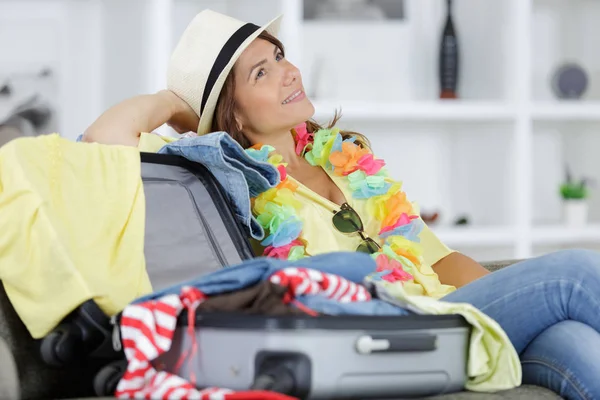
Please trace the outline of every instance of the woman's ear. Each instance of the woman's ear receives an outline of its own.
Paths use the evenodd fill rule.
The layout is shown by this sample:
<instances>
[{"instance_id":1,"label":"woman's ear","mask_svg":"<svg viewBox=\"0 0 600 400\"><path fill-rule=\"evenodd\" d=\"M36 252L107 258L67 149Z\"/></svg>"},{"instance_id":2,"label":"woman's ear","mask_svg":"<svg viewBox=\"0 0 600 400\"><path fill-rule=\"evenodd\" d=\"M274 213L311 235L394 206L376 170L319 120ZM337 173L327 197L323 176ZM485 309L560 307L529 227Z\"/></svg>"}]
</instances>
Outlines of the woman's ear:
<instances>
[{"instance_id":1,"label":"woman's ear","mask_svg":"<svg viewBox=\"0 0 600 400\"><path fill-rule=\"evenodd\" d=\"M238 132L242 132L243 128L243 123L242 125L241 118L236 114L238 113L235 113L234 118L235 118L236 128Z\"/></svg>"}]
</instances>

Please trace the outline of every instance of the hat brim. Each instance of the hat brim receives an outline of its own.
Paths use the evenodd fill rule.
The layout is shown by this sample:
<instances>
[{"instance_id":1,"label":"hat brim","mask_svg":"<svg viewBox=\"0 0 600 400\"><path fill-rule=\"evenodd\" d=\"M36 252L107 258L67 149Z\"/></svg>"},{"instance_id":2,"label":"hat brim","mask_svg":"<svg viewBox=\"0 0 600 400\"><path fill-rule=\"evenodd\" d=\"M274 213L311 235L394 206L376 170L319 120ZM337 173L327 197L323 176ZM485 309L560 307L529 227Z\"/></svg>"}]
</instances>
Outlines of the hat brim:
<instances>
[{"instance_id":1,"label":"hat brim","mask_svg":"<svg viewBox=\"0 0 600 400\"><path fill-rule=\"evenodd\" d=\"M197 131L198 136L211 132L213 120L217 102L225 81L236 62L243 52L262 32L266 31L276 37L278 36L281 22L283 15L279 15L258 29L253 33L240 45L218 77L207 100L202 113L200 116L200 120Z\"/></svg>"}]
</instances>

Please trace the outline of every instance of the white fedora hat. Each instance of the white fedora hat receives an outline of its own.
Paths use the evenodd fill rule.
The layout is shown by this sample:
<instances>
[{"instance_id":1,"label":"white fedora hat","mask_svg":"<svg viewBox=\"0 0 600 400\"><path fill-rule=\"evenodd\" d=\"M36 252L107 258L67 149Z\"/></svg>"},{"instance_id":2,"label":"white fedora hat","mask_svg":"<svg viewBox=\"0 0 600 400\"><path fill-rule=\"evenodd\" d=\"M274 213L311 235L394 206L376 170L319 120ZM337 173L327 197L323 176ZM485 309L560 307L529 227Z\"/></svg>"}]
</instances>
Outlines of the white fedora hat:
<instances>
[{"instance_id":1,"label":"white fedora hat","mask_svg":"<svg viewBox=\"0 0 600 400\"><path fill-rule=\"evenodd\" d=\"M202 135L211 131L213 118L218 98L228 74L243 51L265 30L273 36L277 36L282 16L278 16L262 27L249 23L209 10L204 10L195 17L185 30L172 55L169 63L167 81L167 87L190 105L200 118L197 134Z\"/></svg>"}]
</instances>

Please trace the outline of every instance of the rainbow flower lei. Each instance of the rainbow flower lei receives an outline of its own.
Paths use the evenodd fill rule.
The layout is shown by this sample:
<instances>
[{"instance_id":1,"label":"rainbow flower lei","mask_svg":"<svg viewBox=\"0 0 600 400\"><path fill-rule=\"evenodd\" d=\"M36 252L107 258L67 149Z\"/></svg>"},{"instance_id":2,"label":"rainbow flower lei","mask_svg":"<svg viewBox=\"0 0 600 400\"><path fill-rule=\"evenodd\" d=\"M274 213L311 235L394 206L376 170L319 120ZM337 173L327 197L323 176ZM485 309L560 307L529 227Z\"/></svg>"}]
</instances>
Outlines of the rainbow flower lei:
<instances>
[{"instance_id":1,"label":"rainbow flower lei","mask_svg":"<svg viewBox=\"0 0 600 400\"><path fill-rule=\"evenodd\" d=\"M402 183L392 181L389 177L383 160L375 158L369 150L355 143L353 138L343 140L338 128L320 130L314 133L308 133L304 122L292 130L296 143L296 153L304 157L312 166L320 166L338 176L346 176L354 198L365 200L370 213L380 222L379 237L372 238L380 243L381 247L380 251L372 255L377 264L376 276L389 282L413 280L412 272L422 264L422 252L418 237L423 225L401 188ZM288 178L286 170L287 165L273 147L268 145L256 145L246 150L247 154L258 161L267 162L275 166L280 174L280 184L262 193L252 200L252 211L257 220L265 230L266 238L260 243L265 247L263 255L292 261L308 256L305 243L301 237L303 223L296 212L303 205L296 197L297 184Z\"/></svg>"}]
</instances>

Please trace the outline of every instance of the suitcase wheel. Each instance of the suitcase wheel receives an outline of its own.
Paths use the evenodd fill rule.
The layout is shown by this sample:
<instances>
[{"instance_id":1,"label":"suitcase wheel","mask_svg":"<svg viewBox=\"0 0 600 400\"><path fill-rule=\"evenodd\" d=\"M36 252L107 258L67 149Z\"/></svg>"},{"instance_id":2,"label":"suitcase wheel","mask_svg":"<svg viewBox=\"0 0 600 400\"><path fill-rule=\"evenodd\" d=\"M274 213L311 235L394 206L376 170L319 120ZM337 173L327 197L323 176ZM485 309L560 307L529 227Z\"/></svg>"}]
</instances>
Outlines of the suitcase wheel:
<instances>
[{"instance_id":1,"label":"suitcase wheel","mask_svg":"<svg viewBox=\"0 0 600 400\"><path fill-rule=\"evenodd\" d=\"M119 357L119 352L114 350L111 338L112 330L110 326L110 320L96 304L90 300L82 304L64 319L62 323L41 340L40 351L42 360L50 366L63 367L75 363L85 363L89 357L106 358L115 359Z\"/></svg>"},{"instance_id":2,"label":"suitcase wheel","mask_svg":"<svg viewBox=\"0 0 600 400\"><path fill-rule=\"evenodd\" d=\"M100 397L113 396L116 390L118 384L125 372L127 367L127 360L120 360L111 363L102 368L96 375L94 379L93 385L96 395Z\"/></svg>"},{"instance_id":3,"label":"suitcase wheel","mask_svg":"<svg viewBox=\"0 0 600 400\"><path fill-rule=\"evenodd\" d=\"M79 352L81 347L81 336L75 327L70 324L62 324L41 340L40 352L43 360L47 365L58 367L62 367L68 364L74 360Z\"/></svg>"}]
</instances>

